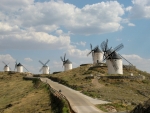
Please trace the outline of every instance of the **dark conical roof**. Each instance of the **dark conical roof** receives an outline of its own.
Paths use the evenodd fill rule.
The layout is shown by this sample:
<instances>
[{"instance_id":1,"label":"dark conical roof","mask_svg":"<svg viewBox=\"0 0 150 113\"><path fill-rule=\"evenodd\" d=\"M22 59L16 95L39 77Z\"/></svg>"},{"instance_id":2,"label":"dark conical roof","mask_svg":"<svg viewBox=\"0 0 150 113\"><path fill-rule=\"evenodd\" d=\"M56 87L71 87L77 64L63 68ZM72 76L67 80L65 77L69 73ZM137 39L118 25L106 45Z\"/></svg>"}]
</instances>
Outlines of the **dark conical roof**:
<instances>
[{"instance_id":1,"label":"dark conical roof","mask_svg":"<svg viewBox=\"0 0 150 113\"><path fill-rule=\"evenodd\" d=\"M24 66L20 63L18 63L17 66Z\"/></svg>"},{"instance_id":2,"label":"dark conical roof","mask_svg":"<svg viewBox=\"0 0 150 113\"><path fill-rule=\"evenodd\" d=\"M107 58L109 59L111 58L114 59L123 59L115 52L113 52L111 56L112 57Z\"/></svg>"},{"instance_id":3,"label":"dark conical roof","mask_svg":"<svg viewBox=\"0 0 150 113\"><path fill-rule=\"evenodd\" d=\"M72 62L68 59L67 59L64 64L71 64Z\"/></svg>"},{"instance_id":4,"label":"dark conical roof","mask_svg":"<svg viewBox=\"0 0 150 113\"><path fill-rule=\"evenodd\" d=\"M48 65L43 65L43 67L48 67Z\"/></svg>"},{"instance_id":5,"label":"dark conical roof","mask_svg":"<svg viewBox=\"0 0 150 113\"><path fill-rule=\"evenodd\" d=\"M5 65L5 67L8 67L8 65Z\"/></svg>"},{"instance_id":6,"label":"dark conical roof","mask_svg":"<svg viewBox=\"0 0 150 113\"><path fill-rule=\"evenodd\" d=\"M99 48L99 47L95 50L93 51L95 52L99 53L97 52L102 52Z\"/></svg>"}]
</instances>

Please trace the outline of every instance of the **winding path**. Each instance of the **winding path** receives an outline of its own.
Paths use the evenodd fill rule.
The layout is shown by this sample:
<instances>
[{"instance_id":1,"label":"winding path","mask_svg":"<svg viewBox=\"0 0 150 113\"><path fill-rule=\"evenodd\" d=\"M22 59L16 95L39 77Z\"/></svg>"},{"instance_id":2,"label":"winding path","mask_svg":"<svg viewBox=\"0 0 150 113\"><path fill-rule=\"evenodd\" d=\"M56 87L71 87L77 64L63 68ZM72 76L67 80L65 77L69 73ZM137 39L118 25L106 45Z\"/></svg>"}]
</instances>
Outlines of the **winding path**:
<instances>
[{"instance_id":1,"label":"winding path","mask_svg":"<svg viewBox=\"0 0 150 113\"><path fill-rule=\"evenodd\" d=\"M73 110L77 113L104 113L104 112L99 110L99 109L94 106L94 105L99 104L105 104L110 102L108 102L95 99L92 98L82 94L82 93L79 92L69 88L56 82L54 82L47 78L40 78L41 80L42 81L47 83L53 88L58 91L60 90L63 92L61 92L68 100Z\"/></svg>"}]
</instances>

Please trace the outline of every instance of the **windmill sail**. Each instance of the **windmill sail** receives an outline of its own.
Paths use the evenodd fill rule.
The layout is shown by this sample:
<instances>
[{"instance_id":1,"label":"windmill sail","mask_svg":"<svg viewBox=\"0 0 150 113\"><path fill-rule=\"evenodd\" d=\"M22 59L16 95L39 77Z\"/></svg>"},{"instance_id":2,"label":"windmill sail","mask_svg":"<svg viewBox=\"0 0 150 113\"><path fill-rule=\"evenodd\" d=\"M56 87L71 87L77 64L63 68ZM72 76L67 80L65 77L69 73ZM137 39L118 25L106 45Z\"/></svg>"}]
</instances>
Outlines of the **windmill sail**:
<instances>
[{"instance_id":1,"label":"windmill sail","mask_svg":"<svg viewBox=\"0 0 150 113\"><path fill-rule=\"evenodd\" d=\"M39 71L40 73L43 69L43 74L49 74L49 67L46 65L48 64L50 60L47 60L46 63L43 63L43 62L39 60L39 61L42 65L41 69Z\"/></svg>"}]
</instances>

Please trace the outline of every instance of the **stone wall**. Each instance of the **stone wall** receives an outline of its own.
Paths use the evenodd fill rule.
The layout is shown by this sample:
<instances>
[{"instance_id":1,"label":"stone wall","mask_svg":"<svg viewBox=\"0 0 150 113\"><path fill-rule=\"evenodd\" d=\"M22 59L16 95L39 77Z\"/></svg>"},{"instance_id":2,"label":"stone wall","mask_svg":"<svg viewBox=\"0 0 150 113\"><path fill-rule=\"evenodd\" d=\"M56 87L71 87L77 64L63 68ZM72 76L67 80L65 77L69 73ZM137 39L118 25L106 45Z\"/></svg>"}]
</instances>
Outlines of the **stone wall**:
<instances>
[{"instance_id":1,"label":"stone wall","mask_svg":"<svg viewBox=\"0 0 150 113\"><path fill-rule=\"evenodd\" d=\"M107 79L105 78L110 79L124 79L137 80L144 80L145 78L145 76L139 75L137 76L96 76L100 79Z\"/></svg>"}]
</instances>

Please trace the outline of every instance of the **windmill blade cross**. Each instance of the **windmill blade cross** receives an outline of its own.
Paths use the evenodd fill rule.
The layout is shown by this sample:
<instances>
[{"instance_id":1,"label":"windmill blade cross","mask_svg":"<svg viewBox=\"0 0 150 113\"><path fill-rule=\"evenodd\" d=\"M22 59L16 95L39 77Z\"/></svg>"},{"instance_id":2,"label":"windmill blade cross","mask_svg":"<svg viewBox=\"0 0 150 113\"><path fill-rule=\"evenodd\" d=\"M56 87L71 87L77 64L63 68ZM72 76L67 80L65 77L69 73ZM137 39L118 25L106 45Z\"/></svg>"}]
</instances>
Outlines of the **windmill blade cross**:
<instances>
[{"instance_id":1,"label":"windmill blade cross","mask_svg":"<svg viewBox=\"0 0 150 113\"><path fill-rule=\"evenodd\" d=\"M93 52L91 50L87 55L87 56Z\"/></svg>"},{"instance_id":2,"label":"windmill blade cross","mask_svg":"<svg viewBox=\"0 0 150 113\"><path fill-rule=\"evenodd\" d=\"M122 44L120 44L114 48L114 51L118 51L124 47L124 45Z\"/></svg>"},{"instance_id":3,"label":"windmill blade cross","mask_svg":"<svg viewBox=\"0 0 150 113\"><path fill-rule=\"evenodd\" d=\"M98 44L97 46L91 51L96 51L94 50L98 49Z\"/></svg>"},{"instance_id":4,"label":"windmill blade cross","mask_svg":"<svg viewBox=\"0 0 150 113\"><path fill-rule=\"evenodd\" d=\"M94 61L94 52L92 52L92 53L93 63Z\"/></svg>"},{"instance_id":5,"label":"windmill blade cross","mask_svg":"<svg viewBox=\"0 0 150 113\"><path fill-rule=\"evenodd\" d=\"M91 50L87 55L87 56L92 53L92 57L93 55L93 53L92 52L96 50L98 48L98 44L93 50L92 48L92 44L90 44Z\"/></svg>"},{"instance_id":6,"label":"windmill blade cross","mask_svg":"<svg viewBox=\"0 0 150 113\"><path fill-rule=\"evenodd\" d=\"M26 69L24 65L23 67L29 72L27 69L27 67Z\"/></svg>"},{"instance_id":7,"label":"windmill blade cross","mask_svg":"<svg viewBox=\"0 0 150 113\"><path fill-rule=\"evenodd\" d=\"M104 60L111 56L114 52L118 51L124 47L123 44L119 44L119 45L115 47L113 51L109 53L108 54L106 58ZM111 49L110 47L109 51Z\"/></svg>"},{"instance_id":8,"label":"windmill blade cross","mask_svg":"<svg viewBox=\"0 0 150 113\"><path fill-rule=\"evenodd\" d=\"M61 56L60 58L62 61L63 63L63 58Z\"/></svg>"},{"instance_id":9,"label":"windmill blade cross","mask_svg":"<svg viewBox=\"0 0 150 113\"><path fill-rule=\"evenodd\" d=\"M106 39L105 47L105 51L109 50L108 49L108 39Z\"/></svg>"},{"instance_id":10,"label":"windmill blade cross","mask_svg":"<svg viewBox=\"0 0 150 113\"><path fill-rule=\"evenodd\" d=\"M105 50L105 41L103 41L100 46L101 46L102 51L104 52Z\"/></svg>"},{"instance_id":11,"label":"windmill blade cross","mask_svg":"<svg viewBox=\"0 0 150 113\"><path fill-rule=\"evenodd\" d=\"M118 53L119 56L121 57L131 65L133 66L133 64L131 63L126 59Z\"/></svg>"},{"instance_id":12,"label":"windmill blade cross","mask_svg":"<svg viewBox=\"0 0 150 113\"><path fill-rule=\"evenodd\" d=\"M49 60L43 65L45 65L51 60Z\"/></svg>"},{"instance_id":13,"label":"windmill blade cross","mask_svg":"<svg viewBox=\"0 0 150 113\"><path fill-rule=\"evenodd\" d=\"M39 62L43 65L45 64L39 60Z\"/></svg>"},{"instance_id":14,"label":"windmill blade cross","mask_svg":"<svg viewBox=\"0 0 150 113\"><path fill-rule=\"evenodd\" d=\"M62 69L65 63L65 61L63 61L63 62Z\"/></svg>"},{"instance_id":15,"label":"windmill blade cross","mask_svg":"<svg viewBox=\"0 0 150 113\"><path fill-rule=\"evenodd\" d=\"M17 60L15 65L14 72L17 67Z\"/></svg>"},{"instance_id":16,"label":"windmill blade cross","mask_svg":"<svg viewBox=\"0 0 150 113\"><path fill-rule=\"evenodd\" d=\"M3 64L8 65L3 61L2 60Z\"/></svg>"},{"instance_id":17,"label":"windmill blade cross","mask_svg":"<svg viewBox=\"0 0 150 113\"><path fill-rule=\"evenodd\" d=\"M43 67L38 71L41 72L43 68Z\"/></svg>"},{"instance_id":18,"label":"windmill blade cross","mask_svg":"<svg viewBox=\"0 0 150 113\"><path fill-rule=\"evenodd\" d=\"M90 44L91 49L92 51L92 44Z\"/></svg>"},{"instance_id":19,"label":"windmill blade cross","mask_svg":"<svg viewBox=\"0 0 150 113\"><path fill-rule=\"evenodd\" d=\"M65 62L66 53L64 55L64 60Z\"/></svg>"},{"instance_id":20,"label":"windmill blade cross","mask_svg":"<svg viewBox=\"0 0 150 113\"><path fill-rule=\"evenodd\" d=\"M109 58L111 57L114 52L114 51L110 53L105 52L104 53L105 58L102 60L104 61ZM106 53L108 54L106 57Z\"/></svg>"}]
</instances>

